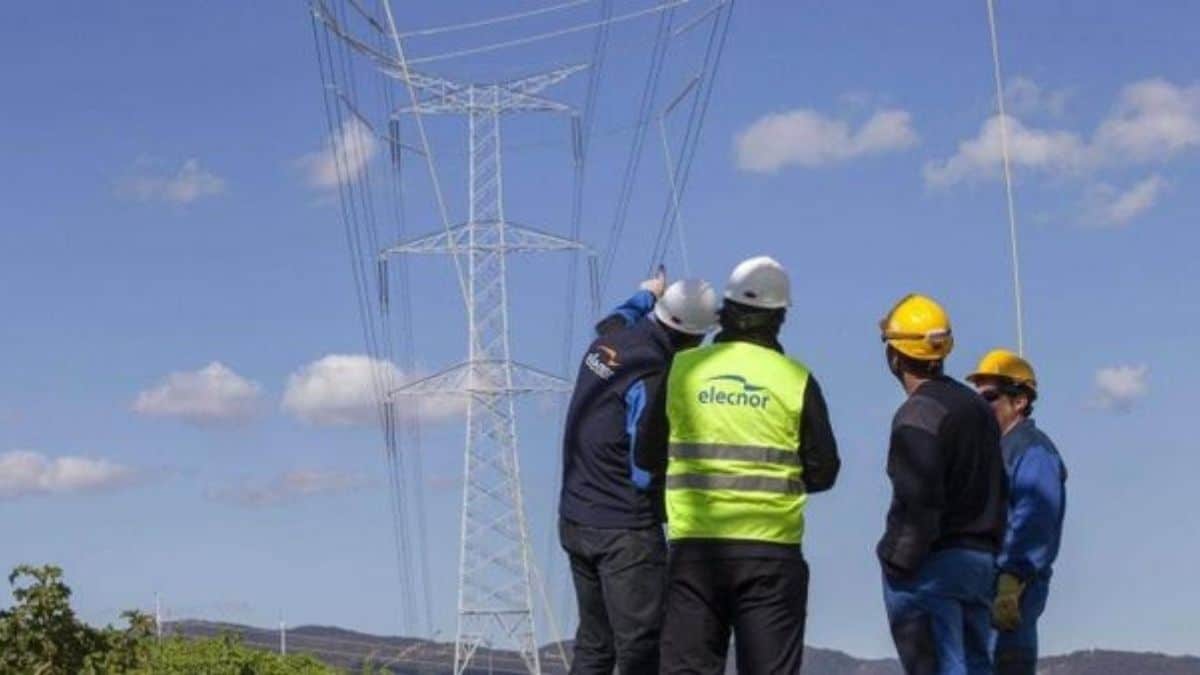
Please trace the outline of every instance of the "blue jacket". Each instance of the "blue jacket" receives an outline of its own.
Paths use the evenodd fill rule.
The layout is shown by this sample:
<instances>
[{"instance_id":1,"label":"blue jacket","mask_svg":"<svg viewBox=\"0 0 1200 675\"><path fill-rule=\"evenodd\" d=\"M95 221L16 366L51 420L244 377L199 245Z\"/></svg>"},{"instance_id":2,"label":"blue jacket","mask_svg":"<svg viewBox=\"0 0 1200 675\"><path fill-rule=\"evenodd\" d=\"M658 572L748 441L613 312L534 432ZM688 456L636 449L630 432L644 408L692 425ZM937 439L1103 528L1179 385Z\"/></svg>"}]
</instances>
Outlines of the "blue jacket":
<instances>
[{"instance_id":1,"label":"blue jacket","mask_svg":"<svg viewBox=\"0 0 1200 675\"><path fill-rule=\"evenodd\" d=\"M643 290L636 293L619 306L615 308L608 318L597 325L597 333L603 336L607 331L605 326L610 323L608 320L618 316L624 326L631 326L650 313L656 304L656 299L652 292Z\"/></svg>"},{"instance_id":2,"label":"blue jacket","mask_svg":"<svg viewBox=\"0 0 1200 675\"><path fill-rule=\"evenodd\" d=\"M655 297L644 290L630 298L596 326L598 334L582 360L567 415L563 441L563 478L559 509L561 517L585 526L604 528L637 528L653 526L661 522L661 476L655 477L638 458L651 397L661 388L657 385L669 367L673 353L665 328L647 316L654 307Z\"/></svg>"},{"instance_id":3,"label":"blue jacket","mask_svg":"<svg viewBox=\"0 0 1200 675\"><path fill-rule=\"evenodd\" d=\"M1037 428L1032 418L1016 424L1001 440L1002 450L1010 484L1008 524L1003 548L997 563L1001 570L1026 580L1036 577L1049 579L1059 551L1066 504L1065 484L1067 471L1057 449L1047 435Z\"/></svg>"}]
</instances>

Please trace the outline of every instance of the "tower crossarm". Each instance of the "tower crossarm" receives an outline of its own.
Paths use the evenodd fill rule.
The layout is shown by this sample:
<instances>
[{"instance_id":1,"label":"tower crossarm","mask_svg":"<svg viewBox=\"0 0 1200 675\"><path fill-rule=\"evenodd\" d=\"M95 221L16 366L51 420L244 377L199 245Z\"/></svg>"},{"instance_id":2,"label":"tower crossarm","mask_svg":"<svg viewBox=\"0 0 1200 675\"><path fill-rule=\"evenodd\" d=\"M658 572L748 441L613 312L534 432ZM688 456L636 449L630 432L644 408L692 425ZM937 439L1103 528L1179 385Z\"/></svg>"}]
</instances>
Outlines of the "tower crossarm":
<instances>
[{"instance_id":1,"label":"tower crossarm","mask_svg":"<svg viewBox=\"0 0 1200 675\"><path fill-rule=\"evenodd\" d=\"M397 110L395 114L416 112L427 113L435 112L431 108L444 105L445 110L436 112L459 113L469 105L469 90L471 85L455 82L451 80L423 73L414 69L397 65L389 65L380 68L383 73L394 78L418 91L426 100L415 107L408 105Z\"/></svg>"},{"instance_id":2,"label":"tower crossarm","mask_svg":"<svg viewBox=\"0 0 1200 675\"><path fill-rule=\"evenodd\" d=\"M557 236L534 228L511 223L505 223L505 235L503 239L476 236L472 242L470 224L461 224L446 231L436 232L401 243L383 250L380 257L405 254L455 254L475 250L480 251L525 253L588 250L581 242Z\"/></svg>"},{"instance_id":3,"label":"tower crossarm","mask_svg":"<svg viewBox=\"0 0 1200 675\"><path fill-rule=\"evenodd\" d=\"M537 96L542 91L588 68L589 64L577 64L495 85L502 91L502 100L505 109L520 110L541 110L557 112L570 112L572 108L564 104Z\"/></svg>"},{"instance_id":4,"label":"tower crossarm","mask_svg":"<svg viewBox=\"0 0 1200 675\"><path fill-rule=\"evenodd\" d=\"M588 64L577 64L514 80L493 84L464 84L412 70L393 67L384 68L384 72L418 90L424 98L421 102L396 109L392 116L415 113L428 114L468 114L472 112L488 112L499 114L514 112L550 112L569 113L573 110L572 106L539 96L540 92L587 68ZM471 95L472 89L476 92L489 92L487 96Z\"/></svg>"},{"instance_id":5,"label":"tower crossarm","mask_svg":"<svg viewBox=\"0 0 1200 675\"><path fill-rule=\"evenodd\" d=\"M525 364L490 360L478 360L458 364L433 375L414 381L389 392L390 397L414 396L496 395L501 394L557 394L570 393L572 389L571 383L562 378Z\"/></svg>"}]
</instances>

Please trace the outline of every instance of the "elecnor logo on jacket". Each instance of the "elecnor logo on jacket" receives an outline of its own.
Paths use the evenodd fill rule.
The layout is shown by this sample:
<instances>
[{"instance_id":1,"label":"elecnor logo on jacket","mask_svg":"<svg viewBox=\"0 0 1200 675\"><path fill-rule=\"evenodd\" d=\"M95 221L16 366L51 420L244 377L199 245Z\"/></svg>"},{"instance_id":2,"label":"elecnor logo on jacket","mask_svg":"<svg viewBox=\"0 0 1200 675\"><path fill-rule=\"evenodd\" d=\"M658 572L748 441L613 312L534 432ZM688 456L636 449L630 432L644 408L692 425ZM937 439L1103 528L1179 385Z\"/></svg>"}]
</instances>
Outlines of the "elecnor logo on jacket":
<instances>
[{"instance_id":1,"label":"elecnor logo on jacket","mask_svg":"<svg viewBox=\"0 0 1200 675\"><path fill-rule=\"evenodd\" d=\"M732 383L740 386L740 391L729 391L724 388L719 389L715 384L699 392L698 399L702 405L711 405L744 406L759 409L766 409L770 396L769 392L765 392L765 387L750 383L747 379L739 375L731 374L726 374L708 378L707 382Z\"/></svg>"},{"instance_id":2,"label":"elecnor logo on jacket","mask_svg":"<svg viewBox=\"0 0 1200 675\"><path fill-rule=\"evenodd\" d=\"M615 373L614 369L620 366L618 359L618 352L612 348L602 345L598 345L595 351L589 353L585 359L585 365L596 375L601 378L606 380L612 377Z\"/></svg>"}]
</instances>

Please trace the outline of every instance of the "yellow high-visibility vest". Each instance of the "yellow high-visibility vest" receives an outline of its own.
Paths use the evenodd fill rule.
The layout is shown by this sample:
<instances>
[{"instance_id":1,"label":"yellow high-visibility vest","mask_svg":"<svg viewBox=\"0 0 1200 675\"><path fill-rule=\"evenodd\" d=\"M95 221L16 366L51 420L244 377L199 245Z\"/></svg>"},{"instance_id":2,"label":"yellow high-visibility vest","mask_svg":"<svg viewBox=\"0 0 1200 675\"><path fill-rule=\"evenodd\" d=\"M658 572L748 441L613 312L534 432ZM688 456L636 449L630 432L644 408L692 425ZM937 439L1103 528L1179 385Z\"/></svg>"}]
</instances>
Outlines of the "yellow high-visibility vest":
<instances>
[{"instance_id":1,"label":"yellow high-visibility vest","mask_svg":"<svg viewBox=\"0 0 1200 675\"><path fill-rule=\"evenodd\" d=\"M669 539L731 539L799 545L803 534L806 497L798 448L800 444L800 422L809 373L804 365L770 349L743 342L725 342L681 352L675 356L668 376L667 411L670 429L666 493Z\"/></svg>"}]
</instances>

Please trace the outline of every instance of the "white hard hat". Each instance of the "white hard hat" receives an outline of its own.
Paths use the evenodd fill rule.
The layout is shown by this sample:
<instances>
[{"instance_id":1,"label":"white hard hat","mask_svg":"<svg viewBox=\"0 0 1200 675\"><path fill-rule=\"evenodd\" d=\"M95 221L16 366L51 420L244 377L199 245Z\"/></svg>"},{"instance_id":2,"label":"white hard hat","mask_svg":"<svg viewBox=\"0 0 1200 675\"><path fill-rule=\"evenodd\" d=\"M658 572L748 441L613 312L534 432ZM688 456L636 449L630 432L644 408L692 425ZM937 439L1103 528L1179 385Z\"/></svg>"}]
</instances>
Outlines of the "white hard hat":
<instances>
[{"instance_id":1,"label":"white hard hat","mask_svg":"<svg viewBox=\"0 0 1200 675\"><path fill-rule=\"evenodd\" d=\"M778 309L790 306L790 282L787 272L779 262L767 256L759 256L742 261L735 267L728 280L724 294L724 298L753 307L767 309Z\"/></svg>"},{"instance_id":2,"label":"white hard hat","mask_svg":"<svg viewBox=\"0 0 1200 675\"><path fill-rule=\"evenodd\" d=\"M654 314L659 322L680 332L692 335L704 335L717 326L719 302L715 289L706 281L690 279L673 282L665 291L654 307Z\"/></svg>"}]
</instances>

